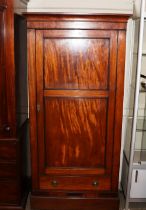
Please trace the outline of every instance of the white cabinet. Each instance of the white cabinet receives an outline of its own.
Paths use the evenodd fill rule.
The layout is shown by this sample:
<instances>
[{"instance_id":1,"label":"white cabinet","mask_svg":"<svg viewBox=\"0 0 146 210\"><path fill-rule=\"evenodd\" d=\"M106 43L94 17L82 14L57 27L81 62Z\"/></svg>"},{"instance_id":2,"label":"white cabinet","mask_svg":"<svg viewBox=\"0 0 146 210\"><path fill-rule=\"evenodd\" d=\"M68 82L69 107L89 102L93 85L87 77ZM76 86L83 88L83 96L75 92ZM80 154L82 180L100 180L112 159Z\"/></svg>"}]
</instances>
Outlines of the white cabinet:
<instances>
[{"instance_id":1,"label":"white cabinet","mask_svg":"<svg viewBox=\"0 0 146 210\"><path fill-rule=\"evenodd\" d=\"M126 199L125 210L129 210L129 204L133 202L146 202L146 67L145 69L146 63L146 18L145 13L146 0L141 0L141 14L140 18L134 19L135 31L135 35L133 49L133 63L131 75L131 94L129 106L129 110L131 111L127 117L127 128L125 134L125 143L124 148L123 159L122 186L124 194Z\"/></svg>"},{"instance_id":2,"label":"white cabinet","mask_svg":"<svg viewBox=\"0 0 146 210\"><path fill-rule=\"evenodd\" d=\"M138 170L140 169L136 170L134 169L132 173L132 179L131 186L130 197L133 198L146 198L146 170Z\"/></svg>"}]
</instances>

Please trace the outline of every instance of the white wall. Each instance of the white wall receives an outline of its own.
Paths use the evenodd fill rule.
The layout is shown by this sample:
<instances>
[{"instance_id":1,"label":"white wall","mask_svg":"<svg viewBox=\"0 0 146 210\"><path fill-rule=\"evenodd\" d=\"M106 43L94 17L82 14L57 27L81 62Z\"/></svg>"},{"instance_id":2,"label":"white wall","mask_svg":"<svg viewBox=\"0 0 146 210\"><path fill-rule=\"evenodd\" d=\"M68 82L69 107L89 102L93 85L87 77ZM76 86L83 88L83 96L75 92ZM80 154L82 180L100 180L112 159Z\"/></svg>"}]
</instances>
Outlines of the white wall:
<instances>
[{"instance_id":1,"label":"white wall","mask_svg":"<svg viewBox=\"0 0 146 210\"><path fill-rule=\"evenodd\" d=\"M14 9L15 13L20 14L27 11L27 4L29 0L14 0Z\"/></svg>"},{"instance_id":2,"label":"white wall","mask_svg":"<svg viewBox=\"0 0 146 210\"><path fill-rule=\"evenodd\" d=\"M134 11L134 16L139 16L140 14L140 6L141 0L107 0L80 0L69 1L67 0L13 0L18 3L17 4L20 9L24 6L24 2L29 2L28 4L27 11L30 12L68 12L72 13L83 12L92 13L96 12L101 13L128 14L132 14Z\"/></svg>"},{"instance_id":3,"label":"white wall","mask_svg":"<svg viewBox=\"0 0 146 210\"><path fill-rule=\"evenodd\" d=\"M28 12L57 12L82 13L82 12L93 13L97 12L100 13L118 13L131 14L133 11L133 1L131 0L106 0L75 0L71 1L65 0L30 0L28 4Z\"/></svg>"},{"instance_id":4,"label":"white wall","mask_svg":"<svg viewBox=\"0 0 146 210\"><path fill-rule=\"evenodd\" d=\"M141 0L134 0L134 7L133 8L134 12L134 16L139 17L140 15L140 8ZM145 12L146 10L146 4L145 6Z\"/></svg>"}]
</instances>

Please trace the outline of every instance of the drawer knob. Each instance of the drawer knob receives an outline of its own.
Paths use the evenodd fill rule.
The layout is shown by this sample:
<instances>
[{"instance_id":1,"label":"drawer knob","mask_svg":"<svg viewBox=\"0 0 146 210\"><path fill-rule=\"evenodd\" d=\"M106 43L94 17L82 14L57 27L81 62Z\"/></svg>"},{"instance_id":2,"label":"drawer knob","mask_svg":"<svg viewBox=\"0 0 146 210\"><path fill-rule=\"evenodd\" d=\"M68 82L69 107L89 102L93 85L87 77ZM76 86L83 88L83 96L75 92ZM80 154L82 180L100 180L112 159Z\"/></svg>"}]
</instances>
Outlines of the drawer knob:
<instances>
[{"instance_id":1,"label":"drawer knob","mask_svg":"<svg viewBox=\"0 0 146 210\"><path fill-rule=\"evenodd\" d=\"M58 182L56 180L52 180L51 183L51 185L55 187L58 186Z\"/></svg>"},{"instance_id":2,"label":"drawer knob","mask_svg":"<svg viewBox=\"0 0 146 210\"><path fill-rule=\"evenodd\" d=\"M93 181L92 185L95 187L97 187L99 185L98 181Z\"/></svg>"},{"instance_id":3,"label":"drawer knob","mask_svg":"<svg viewBox=\"0 0 146 210\"><path fill-rule=\"evenodd\" d=\"M11 127L7 125L6 127L5 125L5 130L6 132L10 132L11 128Z\"/></svg>"}]
</instances>

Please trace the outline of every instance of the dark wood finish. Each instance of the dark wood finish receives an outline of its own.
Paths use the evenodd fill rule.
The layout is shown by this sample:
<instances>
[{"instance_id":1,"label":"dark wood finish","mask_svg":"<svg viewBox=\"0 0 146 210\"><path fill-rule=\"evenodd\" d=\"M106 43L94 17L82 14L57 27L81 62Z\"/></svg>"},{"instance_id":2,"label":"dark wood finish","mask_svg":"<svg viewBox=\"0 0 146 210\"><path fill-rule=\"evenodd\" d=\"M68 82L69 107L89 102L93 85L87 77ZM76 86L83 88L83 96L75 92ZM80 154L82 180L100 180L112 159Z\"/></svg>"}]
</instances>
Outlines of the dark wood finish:
<instances>
[{"instance_id":1,"label":"dark wood finish","mask_svg":"<svg viewBox=\"0 0 146 210\"><path fill-rule=\"evenodd\" d=\"M1 180L0 182L1 192L3 193L0 193L0 203L5 204L14 204L18 202L19 196L19 192L18 194L19 188L18 184L14 181L8 180L9 181L5 180Z\"/></svg>"},{"instance_id":2,"label":"dark wood finish","mask_svg":"<svg viewBox=\"0 0 146 210\"><path fill-rule=\"evenodd\" d=\"M5 88L6 84L5 86L6 80L5 75L4 58L4 16L5 10L6 5L4 1L1 1L0 4L0 102L1 100L0 107L0 133L3 132L4 128L4 127L6 124L7 117L6 114L6 92Z\"/></svg>"},{"instance_id":3,"label":"dark wood finish","mask_svg":"<svg viewBox=\"0 0 146 210\"><path fill-rule=\"evenodd\" d=\"M11 204L1 204L0 206L0 210L24 210L26 206L26 196L25 199L24 198L19 206L15 204L11 205L13 204L9 205Z\"/></svg>"},{"instance_id":4,"label":"dark wood finish","mask_svg":"<svg viewBox=\"0 0 146 210\"><path fill-rule=\"evenodd\" d=\"M35 210L33 209L54 210L59 210L57 209L64 210L78 210L76 209L85 210L108 210L118 210L119 208L119 199L112 197L114 198L78 198L77 196L77 199L73 198L62 198L58 197L54 198L42 197L32 196L31 203L32 209Z\"/></svg>"},{"instance_id":5,"label":"dark wood finish","mask_svg":"<svg viewBox=\"0 0 146 210\"><path fill-rule=\"evenodd\" d=\"M110 190L111 188L110 182L110 178L106 176L103 175L101 176L94 175L90 176L85 176L86 171L84 171L84 174L79 176L75 175L74 176L70 173L67 177L67 175L63 176L58 176L53 174L52 176L45 176L40 178L40 188L43 190L66 190L75 191L82 190L101 191ZM75 173L78 174L78 171Z\"/></svg>"},{"instance_id":6,"label":"dark wood finish","mask_svg":"<svg viewBox=\"0 0 146 210\"><path fill-rule=\"evenodd\" d=\"M18 130L28 118L28 96L27 78L28 80L27 71L27 35L26 24L26 20L24 17L15 14L14 18L14 22L15 42L15 69L16 79L15 77L16 83L16 107L17 125Z\"/></svg>"},{"instance_id":7,"label":"dark wood finish","mask_svg":"<svg viewBox=\"0 0 146 210\"><path fill-rule=\"evenodd\" d=\"M0 165L0 170L1 168L0 173L0 178L4 178L2 177L9 178L15 178L17 175L17 170L16 163L5 163L1 162Z\"/></svg>"},{"instance_id":8,"label":"dark wood finish","mask_svg":"<svg viewBox=\"0 0 146 210\"><path fill-rule=\"evenodd\" d=\"M18 118L16 113L21 112L18 109L21 104L19 103L20 99L20 94L16 94L16 90L25 89L16 84L20 83L18 73L21 69L26 72L26 41L23 42L23 46L25 45L25 48L22 49L22 44L20 44L20 35L19 31L24 31L20 33L23 33L26 40L26 24L20 27L20 20L18 25L18 22L14 17L14 0L0 0L0 191L1 189L0 198L0 209L24 209L24 205L22 202L24 195L24 188L23 179L25 175L22 155L23 153L23 147L25 140L25 134L26 130L23 125L26 120L26 116L18 126ZM16 21L17 23L17 27L14 27ZM16 58L20 62L15 62ZM17 45L15 44L15 40L17 41ZM24 79L26 87L26 79Z\"/></svg>"},{"instance_id":9,"label":"dark wood finish","mask_svg":"<svg viewBox=\"0 0 146 210\"><path fill-rule=\"evenodd\" d=\"M16 161L17 153L17 146L16 139L10 139L8 140L4 139L2 140L1 138L0 143L0 161Z\"/></svg>"},{"instance_id":10,"label":"dark wood finish","mask_svg":"<svg viewBox=\"0 0 146 210\"><path fill-rule=\"evenodd\" d=\"M24 195L24 191L23 191L27 186L25 182L24 184L25 178L24 165L22 168L22 163L24 164L21 156L19 153L23 151L21 147L25 144L24 142L25 140L24 135L22 135L24 131L21 131L21 136L17 139L0 139L0 188L2 193L0 193L0 208L1 210L2 206L8 206L6 205L13 206L17 206L17 207L21 205L21 202ZM21 129L25 129L25 133L26 131L25 127Z\"/></svg>"},{"instance_id":11,"label":"dark wood finish","mask_svg":"<svg viewBox=\"0 0 146 210\"><path fill-rule=\"evenodd\" d=\"M20 206L14 206L16 205L11 206L7 205L6 207L6 205L2 206L0 206L0 210L24 210L25 208L25 202L27 201L23 202Z\"/></svg>"},{"instance_id":12,"label":"dark wood finish","mask_svg":"<svg viewBox=\"0 0 146 210\"><path fill-rule=\"evenodd\" d=\"M104 30L105 29L121 29L121 30L126 28L126 23L128 16L114 15L81 15L61 14L49 14L49 22L48 19L48 14L27 13L26 15L28 20L29 20L28 24L28 28L35 29L33 28L40 29L75 29L99 29L99 28ZM75 22L76 20L76 24L72 24L74 20Z\"/></svg>"},{"instance_id":13,"label":"dark wood finish","mask_svg":"<svg viewBox=\"0 0 146 210\"><path fill-rule=\"evenodd\" d=\"M37 189L38 181L37 183L38 177L38 170L37 172L38 166L38 161L36 161L37 155L36 150L37 152L37 147L38 147L36 139L37 139L37 135L36 130L37 132L36 117L36 80L35 65L36 67L35 60L35 49L36 51L35 42L35 31L33 30L29 30L28 33L27 37L28 39L27 43L28 49L28 55L29 77L29 96L31 96L29 99L29 104L31 104L34 106L30 106L29 111L30 109L30 135L31 143L30 141L31 147L31 166L33 169L31 172L33 178L32 181L33 190L35 190ZM32 152L32 151L36 151L34 152Z\"/></svg>"},{"instance_id":14,"label":"dark wood finish","mask_svg":"<svg viewBox=\"0 0 146 210\"><path fill-rule=\"evenodd\" d=\"M2 44L0 55L1 59L0 63L1 61L0 69L1 67L0 74L1 79L0 84L0 98L3 103L1 104L0 123L0 136L15 136L16 134L16 127L15 100L15 88L11 88L15 86L15 78L14 57L14 40L13 42L14 36L14 30L12 27L14 26L13 7L13 1L11 0L7 2L5 0L5 4L1 4L3 5L3 11L1 8L0 14L1 18L0 25L0 34L1 40L0 44Z\"/></svg>"},{"instance_id":15,"label":"dark wood finish","mask_svg":"<svg viewBox=\"0 0 146 210\"><path fill-rule=\"evenodd\" d=\"M127 17L114 16L82 15L53 15L27 14L28 40L28 58L29 80L30 110L30 128L31 142L32 164L32 209L57 209L57 205L61 209L65 208L68 209L109 209L108 202L112 202L110 208L118 210L118 200L117 195L114 199L113 193L118 193L118 174L119 168L122 115L124 71L125 56L126 28ZM66 193L61 199L59 194L54 195L52 199L50 193L59 193L59 191ZM102 192L110 194L108 198L105 195L99 196ZM84 199L79 199L83 196L86 195ZM46 194L46 197L40 197Z\"/></svg>"}]
</instances>

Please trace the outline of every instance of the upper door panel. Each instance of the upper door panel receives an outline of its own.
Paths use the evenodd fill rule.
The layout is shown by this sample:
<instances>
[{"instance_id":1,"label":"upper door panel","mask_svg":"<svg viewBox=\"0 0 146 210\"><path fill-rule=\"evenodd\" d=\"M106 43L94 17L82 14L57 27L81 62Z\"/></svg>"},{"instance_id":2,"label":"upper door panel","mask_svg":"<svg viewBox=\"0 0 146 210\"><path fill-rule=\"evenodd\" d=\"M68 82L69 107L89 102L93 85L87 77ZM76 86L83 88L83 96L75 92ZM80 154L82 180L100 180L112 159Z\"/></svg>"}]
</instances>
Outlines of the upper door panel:
<instances>
[{"instance_id":1,"label":"upper door panel","mask_svg":"<svg viewBox=\"0 0 146 210\"><path fill-rule=\"evenodd\" d=\"M73 38L71 39L67 38L53 39L45 39L44 46L45 56L44 60L45 82L45 89L107 89L108 85L108 74L109 68L108 70L109 62L109 40L99 39L94 38L92 39L84 38L86 39L78 38Z\"/></svg>"},{"instance_id":2,"label":"upper door panel","mask_svg":"<svg viewBox=\"0 0 146 210\"><path fill-rule=\"evenodd\" d=\"M75 30L69 31L45 31L44 34L43 46L44 54L44 88L47 89L89 89L104 90L108 89L109 79L109 73L110 51L110 40L111 34L106 32L96 31L95 32L91 31Z\"/></svg>"}]
</instances>

